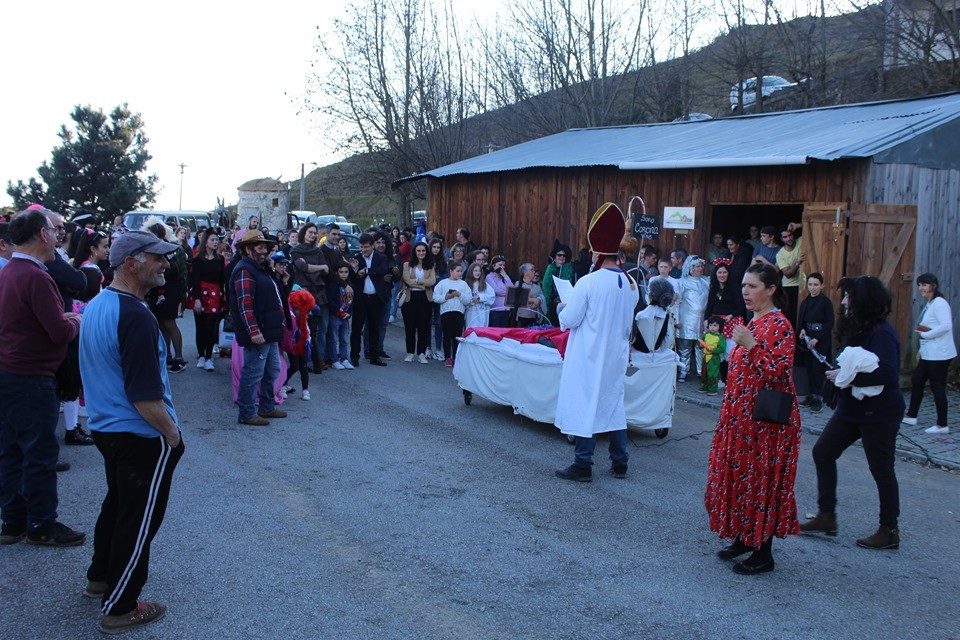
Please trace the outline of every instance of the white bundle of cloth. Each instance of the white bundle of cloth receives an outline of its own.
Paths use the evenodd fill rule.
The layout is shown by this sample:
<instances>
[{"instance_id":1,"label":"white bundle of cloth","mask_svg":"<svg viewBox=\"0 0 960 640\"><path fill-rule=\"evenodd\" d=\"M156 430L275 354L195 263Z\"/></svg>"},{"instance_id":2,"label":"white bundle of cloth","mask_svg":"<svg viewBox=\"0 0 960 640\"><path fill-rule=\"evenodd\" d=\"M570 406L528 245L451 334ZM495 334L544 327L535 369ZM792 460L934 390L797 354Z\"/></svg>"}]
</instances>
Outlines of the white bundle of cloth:
<instances>
[{"instance_id":1,"label":"white bundle of cloth","mask_svg":"<svg viewBox=\"0 0 960 640\"><path fill-rule=\"evenodd\" d=\"M878 385L863 387L851 386L854 379L859 372L869 373L875 371L879 365L879 360L876 354L861 347L846 347L836 359L839 366L839 372L834 382L838 388L844 388L851 387L851 393L855 399L860 400L866 397L879 395L883 390L883 385Z\"/></svg>"}]
</instances>

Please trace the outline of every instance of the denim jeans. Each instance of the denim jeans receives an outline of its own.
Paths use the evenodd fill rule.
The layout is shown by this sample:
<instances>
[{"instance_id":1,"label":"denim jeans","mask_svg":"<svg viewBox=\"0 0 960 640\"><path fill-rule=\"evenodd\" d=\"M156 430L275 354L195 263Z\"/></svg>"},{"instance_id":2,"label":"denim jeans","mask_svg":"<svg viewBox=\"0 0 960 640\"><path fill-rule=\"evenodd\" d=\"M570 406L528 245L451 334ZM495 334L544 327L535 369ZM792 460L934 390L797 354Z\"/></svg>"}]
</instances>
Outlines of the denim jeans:
<instances>
[{"instance_id":1,"label":"denim jeans","mask_svg":"<svg viewBox=\"0 0 960 640\"><path fill-rule=\"evenodd\" d=\"M53 377L43 376L23 376L0 372L0 516L4 522L18 525L26 524L31 530L56 521L58 503L56 466L59 450L56 434L59 413Z\"/></svg>"},{"instance_id":2,"label":"denim jeans","mask_svg":"<svg viewBox=\"0 0 960 640\"><path fill-rule=\"evenodd\" d=\"M629 460L629 454L626 449L627 439L627 429L608 432L610 441L609 448L610 461L614 465L627 464ZM575 466L589 468L593 463L593 458L596 442L596 436L586 438L577 436L575 442Z\"/></svg>"},{"instance_id":3,"label":"denim jeans","mask_svg":"<svg viewBox=\"0 0 960 640\"><path fill-rule=\"evenodd\" d=\"M441 353L443 347L441 318L440 305L436 303L432 303L432 317L431 321L434 337L434 351L437 353Z\"/></svg>"},{"instance_id":4,"label":"denim jeans","mask_svg":"<svg viewBox=\"0 0 960 640\"><path fill-rule=\"evenodd\" d=\"M279 342L271 342L263 345L252 345L243 349L243 363L238 392L239 419L251 418L258 413L270 413L275 407L274 384L280 372ZM256 403L257 388L258 384L260 388L259 397L259 409Z\"/></svg>"},{"instance_id":5,"label":"denim jeans","mask_svg":"<svg viewBox=\"0 0 960 640\"><path fill-rule=\"evenodd\" d=\"M335 316L330 316L331 338L330 343L332 350L328 353L333 362L345 360L349 358L349 319L342 319Z\"/></svg>"},{"instance_id":6,"label":"denim jeans","mask_svg":"<svg viewBox=\"0 0 960 640\"><path fill-rule=\"evenodd\" d=\"M314 342L311 346L311 354L313 362L315 365L325 358L329 352L327 348L327 333L330 329L330 307L324 304L320 305L320 313L316 315L311 315L310 318L313 324L310 328L313 333L309 338Z\"/></svg>"}]
</instances>

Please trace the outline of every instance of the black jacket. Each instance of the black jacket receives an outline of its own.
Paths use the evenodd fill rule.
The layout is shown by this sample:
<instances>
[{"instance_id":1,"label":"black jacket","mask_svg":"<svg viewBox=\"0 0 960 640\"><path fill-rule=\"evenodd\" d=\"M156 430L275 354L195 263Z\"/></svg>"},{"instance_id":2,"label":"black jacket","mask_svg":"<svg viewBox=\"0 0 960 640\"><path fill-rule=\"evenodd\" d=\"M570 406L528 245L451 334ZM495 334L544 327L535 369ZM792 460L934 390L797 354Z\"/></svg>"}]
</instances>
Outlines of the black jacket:
<instances>
[{"instance_id":1,"label":"black jacket","mask_svg":"<svg viewBox=\"0 0 960 640\"><path fill-rule=\"evenodd\" d=\"M391 271L390 265L388 260L384 255L374 251L372 255L371 266L368 275L371 279L378 297L383 304L387 303L390 297L391 285L384 280L384 276ZM359 277L356 272L351 272L351 279L355 297L363 294L364 284L365 277ZM358 259L359 263L358 270L366 268L366 261L361 255Z\"/></svg>"}]
</instances>

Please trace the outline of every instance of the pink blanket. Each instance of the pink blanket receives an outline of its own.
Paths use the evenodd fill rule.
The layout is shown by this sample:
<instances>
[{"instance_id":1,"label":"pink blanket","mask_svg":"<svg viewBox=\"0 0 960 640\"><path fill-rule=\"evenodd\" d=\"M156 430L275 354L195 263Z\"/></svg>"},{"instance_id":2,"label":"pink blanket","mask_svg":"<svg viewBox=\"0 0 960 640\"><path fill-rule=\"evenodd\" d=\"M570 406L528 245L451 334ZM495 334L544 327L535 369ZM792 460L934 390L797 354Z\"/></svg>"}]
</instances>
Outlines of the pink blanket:
<instances>
[{"instance_id":1,"label":"pink blanket","mask_svg":"<svg viewBox=\"0 0 960 640\"><path fill-rule=\"evenodd\" d=\"M561 357L564 357L570 330L562 330L558 328L543 330L533 330L520 328L474 327L464 331L464 337L471 334L499 342L504 338L512 339L522 343L539 343L541 338L549 338L557 348Z\"/></svg>"},{"instance_id":2,"label":"pink blanket","mask_svg":"<svg viewBox=\"0 0 960 640\"><path fill-rule=\"evenodd\" d=\"M243 364L243 349L234 338L231 349L232 398L234 403L236 404L238 396L239 383ZM277 404L282 404L284 400L279 393L287 376L287 363L285 355L282 351L280 354L280 372L274 385L275 399ZM259 398L259 384L254 398Z\"/></svg>"}]
</instances>

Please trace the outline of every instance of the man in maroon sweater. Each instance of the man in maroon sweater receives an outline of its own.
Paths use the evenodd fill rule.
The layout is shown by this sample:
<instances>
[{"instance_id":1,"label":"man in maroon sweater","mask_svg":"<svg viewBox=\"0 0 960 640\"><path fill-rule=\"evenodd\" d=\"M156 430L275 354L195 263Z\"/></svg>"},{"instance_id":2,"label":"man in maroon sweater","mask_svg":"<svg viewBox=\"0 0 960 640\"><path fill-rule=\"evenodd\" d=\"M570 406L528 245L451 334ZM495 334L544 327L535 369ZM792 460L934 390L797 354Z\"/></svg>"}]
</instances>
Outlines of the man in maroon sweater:
<instances>
[{"instance_id":1,"label":"man in maroon sweater","mask_svg":"<svg viewBox=\"0 0 960 640\"><path fill-rule=\"evenodd\" d=\"M10 238L16 248L8 264L0 273L0 517L2 521L0 544L13 544L26 537L28 543L51 546L72 546L82 544L86 535L57 522L57 480L55 468L59 450L55 432L58 421L58 404L55 391L54 374L65 357L67 345L79 333L80 315L64 311L62 298L44 263L53 260L57 240L56 231L42 211L22 211L14 217L9 226Z\"/></svg>"}]
</instances>

